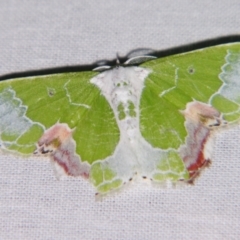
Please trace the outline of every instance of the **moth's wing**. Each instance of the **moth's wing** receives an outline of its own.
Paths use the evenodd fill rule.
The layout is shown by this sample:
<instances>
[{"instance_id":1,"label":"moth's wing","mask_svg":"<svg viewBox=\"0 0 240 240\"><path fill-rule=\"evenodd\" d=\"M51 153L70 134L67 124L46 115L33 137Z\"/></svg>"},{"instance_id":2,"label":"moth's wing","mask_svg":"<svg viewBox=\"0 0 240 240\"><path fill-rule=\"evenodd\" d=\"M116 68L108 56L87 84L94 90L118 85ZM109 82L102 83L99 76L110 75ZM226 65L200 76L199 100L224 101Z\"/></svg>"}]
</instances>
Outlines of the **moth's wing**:
<instances>
[{"instance_id":1,"label":"moth's wing","mask_svg":"<svg viewBox=\"0 0 240 240\"><path fill-rule=\"evenodd\" d=\"M201 169L208 165L211 159L212 143L212 135L217 129L226 125L226 120L231 123L239 121L240 113L239 107L240 101L240 43L235 43L216 46L181 54L158 59L144 63L141 67L150 69L151 72L146 79L140 102L140 127L141 133L144 138L151 146L164 152L163 156L153 161L149 158L142 164L142 172L145 171L145 175L155 181L159 182L167 180L177 181L183 179L187 181L191 181L197 176Z\"/></svg>"},{"instance_id":2,"label":"moth's wing","mask_svg":"<svg viewBox=\"0 0 240 240\"><path fill-rule=\"evenodd\" d=\"M49 155L54 162L69 175L89 177L98 192L105 193L120 187L136 173L142 177L151 179L155 182L169 181L174 182L181 180L192 181L198 174L210 161L212 148L211 141L213 133L219 128L227 124L224 119L231 123L239 120L239 74L240 44L229 44L154 60L143 64L138 68L130 67L125 69L121 67L107 71L97 76L94 72L71 73L9 80L0 82L0 139L1 149L11 153Z\"/></svg>"},{"instance_id":3,"label":"moth's wing","mask_svg":"<svg viewBox=\"0 0 240 240\"><path fill-rule=\"evenodd\" d=\"M81 72L77 73L69 73L40 76L9 80L0 81L0 144L3 151L25 155L28 154L49 155L54 162L69 175L89 177L90 166L97 160L106 158L114 152L116 146L119 141L119 130L112 110L109 104L96 86L90 83L90 79L97 74L93 72Z\"/></svg>"}]
</instances>

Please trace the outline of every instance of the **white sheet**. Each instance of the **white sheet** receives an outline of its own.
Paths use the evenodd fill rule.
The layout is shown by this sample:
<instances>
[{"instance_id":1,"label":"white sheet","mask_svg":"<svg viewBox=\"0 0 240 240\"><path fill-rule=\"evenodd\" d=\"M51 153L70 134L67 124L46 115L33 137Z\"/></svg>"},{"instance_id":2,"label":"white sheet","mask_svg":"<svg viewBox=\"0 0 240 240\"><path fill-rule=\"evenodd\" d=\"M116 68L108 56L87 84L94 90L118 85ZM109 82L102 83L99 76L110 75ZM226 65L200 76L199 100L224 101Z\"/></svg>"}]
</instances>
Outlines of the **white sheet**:
<instances>
[{"instance_id":1,"label":"white sheet","mask_svg":"<svg viewBox=\"0 0 240 240\"><path fill-rule=\"evenodd\" d=\"M240 171L240 136L240 127L218 137L212 166L202 174L195 186L175 189L158 189L138 182L116 196L106 198L101 202L95 202L93 187L82 179L67 178L61 181L56 179L49 163L44 159L22 159L11 156L0 156L0 239L141 239L239 239L240 233L239 177ZM59 66L89 64L102 59L113 60L117 53L122 57L132 50L143 47L161 50L216 37L239 33L239 20L240 6L238 0L208 1L209 0L195 1L190 0L176 1L159 0L147 1L142 0L134 1L105 1L88 0L22 1L12 0L10 1L0 1L0 75L21 71L34 70Z\"/></svg>"}]
</instances>

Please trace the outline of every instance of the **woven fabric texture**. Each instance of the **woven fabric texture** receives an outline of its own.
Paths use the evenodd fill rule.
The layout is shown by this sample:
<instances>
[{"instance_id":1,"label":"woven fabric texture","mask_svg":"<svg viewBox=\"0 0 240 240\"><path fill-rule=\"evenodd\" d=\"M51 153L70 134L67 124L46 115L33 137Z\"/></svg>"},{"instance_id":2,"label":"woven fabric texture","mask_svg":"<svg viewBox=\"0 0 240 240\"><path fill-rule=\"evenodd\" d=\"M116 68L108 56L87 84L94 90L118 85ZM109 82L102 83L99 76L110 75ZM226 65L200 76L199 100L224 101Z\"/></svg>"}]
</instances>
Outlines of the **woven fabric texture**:
<instances>
[{"instance_id":1,"label":"woven fabric texture","mask_svg":"<svg viewBox=\"0 0 240 240\"><path fill-rule=\"evenodd\" d=\"M102 201L95 200L93 187L83 179L65 178L61 181L57 180L49 162L45 159L33 158L26 159L0 154L0 240L22 239L167 239L239 239L240 233L239 177L240 173L240 128L234 128L217 136L212 166L204 172L194 186L174 189L155 188L143 183L135 183L120 193L106 198ZM128 52L138 48L148 48L161 50L213 38L239 33L239 22L240 6L238 0L210 1L206 0L198 1L187 0L179 1L156 0L150 1L116 1L77 0L29 1L8 0L10 1L0 1L0 75L29 70L36 70L62 66L91 64L102 59L113 60L116 55L125 56Z\"/></svg>"}]
</instances>

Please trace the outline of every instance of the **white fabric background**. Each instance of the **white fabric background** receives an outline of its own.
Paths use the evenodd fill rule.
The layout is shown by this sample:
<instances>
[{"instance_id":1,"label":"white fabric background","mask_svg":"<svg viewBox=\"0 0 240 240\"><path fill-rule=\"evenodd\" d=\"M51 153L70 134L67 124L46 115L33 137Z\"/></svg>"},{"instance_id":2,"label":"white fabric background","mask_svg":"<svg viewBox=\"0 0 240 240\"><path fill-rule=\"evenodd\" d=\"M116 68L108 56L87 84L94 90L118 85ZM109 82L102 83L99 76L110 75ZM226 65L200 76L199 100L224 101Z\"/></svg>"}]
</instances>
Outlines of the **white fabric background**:
<instances>
[{"instance_id":1,"label":"white fabric background","mask_svg":"<svg viewBox=\"0 0 240 240\"><path fill-rule=\"evenodd\" d=\"M99 202L95 201L93 187L81 179L68 178L57 181L48 160L25 159L0 155L0 239L130 239L240 239L240 209L239 200L240 148L240 127L218 135L212 166L202 174L195 186L175 189L154 188L143 183L136 183L115 196L109 197ZM113 60L118 52L121 57L134 49L143 47L161 50L216 37L239 33L240 0L211 1L207 0L196 1L190 0L174 1L162 0L149 1L105 0L101 1L91 0L59 0L47 1L9 0L0 2L0 75L21 71L32 70L61 66L88 64L104 59Z\"/></svg>"}]
</instances>

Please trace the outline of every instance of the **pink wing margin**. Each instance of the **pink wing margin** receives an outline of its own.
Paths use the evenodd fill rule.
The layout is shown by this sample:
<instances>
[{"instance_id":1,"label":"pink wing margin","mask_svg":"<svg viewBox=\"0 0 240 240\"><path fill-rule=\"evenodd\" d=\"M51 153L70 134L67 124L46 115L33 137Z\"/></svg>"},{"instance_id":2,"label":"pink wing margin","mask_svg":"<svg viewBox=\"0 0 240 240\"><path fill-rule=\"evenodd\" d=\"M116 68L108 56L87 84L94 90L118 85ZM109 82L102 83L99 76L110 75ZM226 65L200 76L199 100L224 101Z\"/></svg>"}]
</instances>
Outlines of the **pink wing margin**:
<instances>
[{"instance_id":1,"label":"pink wing margin","mask_svg":"<svg viewBox=\"0 0 240 240\"><path fill-rule=\"evenodd\" d=\"M80 158L76 153L76 144L72 136L74 129L70 129L67 124L61 123L57 123L46 130L42 136L39 140L37 144L37 148L34 153L34 154L42 156L49 156L52 161L62 168L67 175L74 176L81 176L87 179L89 176L90 167L88 163L82 162Z\"/></svg>"},{"instance_id":2,"label":"pink wing margin","mask_svg":"<svg viewBox=\"0 0 240 240\"><path fill-rule=\"evenodd\" d=\"M209 105L201 102L193 101L195 102L188 103L185 110L181 112L185 117L185 126L187 130L188 134L186 139L186 143L180 148L180 155L183 160L186 167L188 171L190 176L189 183L193 183L194 181L199 175L204 168L210 166L211 162L212 153L213 147L214 134L221 127L228 123L224 120L221 115L216 109Z\"/></svg>"}]
</instances>

